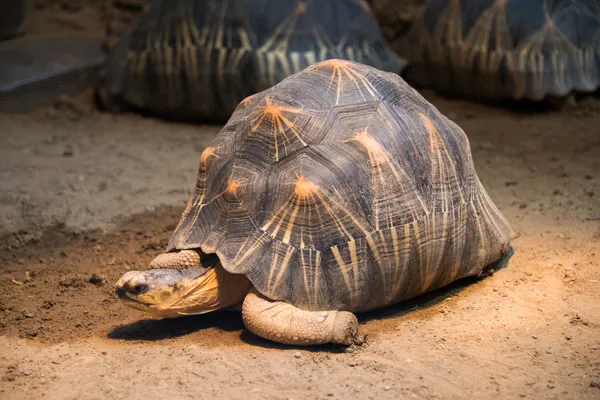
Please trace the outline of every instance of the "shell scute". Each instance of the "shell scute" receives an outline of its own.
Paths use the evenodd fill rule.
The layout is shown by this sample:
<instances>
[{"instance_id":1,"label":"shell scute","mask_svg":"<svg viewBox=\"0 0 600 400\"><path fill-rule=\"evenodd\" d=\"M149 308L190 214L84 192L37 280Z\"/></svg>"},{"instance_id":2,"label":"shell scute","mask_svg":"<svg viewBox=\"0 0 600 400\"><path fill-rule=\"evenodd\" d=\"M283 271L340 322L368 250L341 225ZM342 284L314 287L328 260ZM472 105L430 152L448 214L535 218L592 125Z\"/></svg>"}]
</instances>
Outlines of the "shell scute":
<instances>
[{"instance_id":1,"label":"shell scute","mask_svg":"<svg viewBox=\"0 0 600 400\"><path fill-rule=\"evenodd\" d=\"M281 96L276 93L268 93L246 114L242 134L248 137L241 150L254 152L256 157L264 158L268 160L277 162L314 141L315 135L322 131L319 126L322 122L322 116L321 105L315 102L300 103L301 94L286 92L285 96Z\"/></svg>"},{"instance_id":2,"label":"shell scute","mask_svg":"<svg viewBox=\"0 0 600 400\"><path fill-rule=\"evenodd\" d=\"M274 238L301 248L314 248L322 251L333 245L364 236L371 228L359 203L352 182L343 181L343 170L339 164L346 163L328 148L321 146L313 146L306 151L290 158L276 167L272 172L269 191L271 200L266 207L267 217L261 229L271 234Z\"/></svg>"}]
</instances>

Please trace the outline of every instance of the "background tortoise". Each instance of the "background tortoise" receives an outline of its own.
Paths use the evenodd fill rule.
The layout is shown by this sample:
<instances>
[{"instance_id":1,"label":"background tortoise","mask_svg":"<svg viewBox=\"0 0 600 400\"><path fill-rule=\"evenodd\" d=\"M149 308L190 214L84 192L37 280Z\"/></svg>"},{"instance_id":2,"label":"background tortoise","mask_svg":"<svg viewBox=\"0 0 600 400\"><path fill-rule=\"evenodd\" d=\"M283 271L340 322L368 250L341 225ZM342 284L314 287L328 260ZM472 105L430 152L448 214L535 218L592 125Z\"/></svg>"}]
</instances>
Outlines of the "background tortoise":
<instances>
[{"instance_id":1,"label":"background tortoise","mask_svg":"<svg viewBox=\"0 0 600 400\"><path fill-rule=\"evenodd\" d=\"M385 70L399 73L403 64L399 57L389 49L367 4L360 0L149 0L129 32L125 33L119 42L111 51L107 60L105 81L101 92L106 104L124 102L164 117L192 120L226 120L241 100L270 86L316 62L333 58L353 60Z\"/></svg>"},{"instance_id":2,"label":"background tortoise","mask_svg":"<svg viewBox=\"0 0 600 400\"><path fill-rule=\"evenodd\" d=\"M201 155L196 188L164 253L151 262L151 271L129 271L117 282L117 292L126 305L160 316L170 317L222 309L244 300L242 313L245 326L255 334L281 343L296 344L336 343L351 344L357 340L356 312L384 307L445 285L462 277L479 274L485 266L506 256L513 231L488 196L476 175L466 134L396 75L357 63L335 59L316 64L270 88L243 101L210 146ZM201 265L205 258L216 267L208 268Z\"/></svg>"},{"instance_id":3,"label":"background tortoise","mask_svg":"<svg viewBox=\"0 0 600 400\"><path fill-rule=\"evenodd\" d=\"M563 97L572 91L593 92L600 86L600 0L430 0L421 14L413 22L411 31L394 47L410 62L410 70L407 79L418 84L430 86L444 92L487 98L540 100L546 97Z\"/></svg>"}]
</instances>

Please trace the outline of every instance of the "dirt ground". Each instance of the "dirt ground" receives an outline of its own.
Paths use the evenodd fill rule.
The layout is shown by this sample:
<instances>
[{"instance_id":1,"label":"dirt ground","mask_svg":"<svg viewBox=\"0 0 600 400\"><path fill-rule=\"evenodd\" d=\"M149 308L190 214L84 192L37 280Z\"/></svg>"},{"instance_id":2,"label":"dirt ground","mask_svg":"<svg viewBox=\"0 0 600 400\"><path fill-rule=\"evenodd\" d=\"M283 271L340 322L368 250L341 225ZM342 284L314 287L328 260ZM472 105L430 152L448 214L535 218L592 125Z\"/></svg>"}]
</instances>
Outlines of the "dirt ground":
<instances>
[{"instance_id":1,"label":"dirt ground","mask_svg":"<svg viewBox=\"0 0 600 400\"><path fill-rule=\"evenodd\" d=\"M239 312L222 312L173 320L157 320L119 305L113 290L114 283L127 269L140 268L163 250L194 185L199 154L218 132L219 126L178 124L134 115L107 116L86 105L85 96L25 115L0 115L0 399L199 398L264 399L343 398L388 399L600 399L600 119L600 98L587 98L559 112L537 111L521 105L510 108L446 99L424 91L425 96L465 130L471 142L476 169L490 195L518 232L509 266L483 279L468 279L403 304L359 316L368 340L363 347L345 349L333 346L302 348L275 345L244 331ZM111 10L106 0L73 2L40 0L33 32L103 30Z\"/></svg>"},{"instance_id":2,"label":"dirt ground","mask_svg":"<svg viewBox=\"0 0 600 400\"><path fill-rule=\"evenodd\" d=\"M329 346L307 349L273 345L244 331L239 312L224 312L175 320L158 320L120 306L113 292L113 284L127 269L141 267L163 250L193 186L199 153L217 132L219 127L175 124L133 115L111 116L89 109L75 113L71 108L50 108L28 115L0 117L0 223L4 237L0 242L0 398L188 398L396 398L451 399L471 398L600 399L600 359L600 135L600 100L589 98L561 112L524 111L444 99L425 91L427 98L464 128L470 139L477 171L489 193L520 235L514 242L515 253L508 267L480 280L467 280L398 306L359 316L368 339L366 346L347 351Z\"/></svg>"}]
</instances>

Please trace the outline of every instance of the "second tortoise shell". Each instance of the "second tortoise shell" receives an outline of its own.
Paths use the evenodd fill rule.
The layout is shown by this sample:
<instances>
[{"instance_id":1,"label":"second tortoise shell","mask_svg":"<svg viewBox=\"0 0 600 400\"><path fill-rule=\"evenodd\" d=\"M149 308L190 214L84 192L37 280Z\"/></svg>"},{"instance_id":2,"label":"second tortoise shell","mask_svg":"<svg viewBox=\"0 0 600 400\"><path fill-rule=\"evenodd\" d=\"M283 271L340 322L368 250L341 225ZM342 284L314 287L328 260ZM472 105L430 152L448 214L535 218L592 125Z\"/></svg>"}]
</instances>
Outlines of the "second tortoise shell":
<instances>
[{"instance_id":1,"label":"second tortoise shell","mask_svg":"<svg viewBox=\"0 0 600 400\"><path fill-rule=\"evenodd\" d=\"M501 258L508 249L513 232L482 186L475 172L468 140L463 131L396 75L354 62L335 59L316 64L243 101L211 145L202 152L196 187L170 242L167 250L200 248L204 253L216 253L227 271L246 275L260 292L272 299L287 301L303 309L362 311L386 306L440 287L462 277L478 274L487 265Z\"/></svg>"},{"instance_id":2,"label":"second tortoise shell","mask_svg":"<svg viewBox=\"0 0 600 400\"><path fill-rule=\"evenodd\" d=\"M414 82L435 88L443 92L487 99L541 100L547 97L564 97L573 91L582 92L595 92L600 86L600 0L430 0L422 13L414 22L411 32L401 42L401 54L409 59L412 66L410 76Z\"/></svg>"},{"instance_id":3,"label":"second tortoise shell","mask_svg":"<svg viewBox=\"0 0 600 400\"><path fill-rule=\"evenodd\" d=\"M358 0L149 0L133 26L110 52L106 66L106 83L109 94L139 108L163 117L186 120L227 120L240 101L248 96L268 88L290 75L316 62L336 58L353 60L385 70L399 72L405 63L386 45L375 19L366 3Z\"/></svg>"}]
</instances>

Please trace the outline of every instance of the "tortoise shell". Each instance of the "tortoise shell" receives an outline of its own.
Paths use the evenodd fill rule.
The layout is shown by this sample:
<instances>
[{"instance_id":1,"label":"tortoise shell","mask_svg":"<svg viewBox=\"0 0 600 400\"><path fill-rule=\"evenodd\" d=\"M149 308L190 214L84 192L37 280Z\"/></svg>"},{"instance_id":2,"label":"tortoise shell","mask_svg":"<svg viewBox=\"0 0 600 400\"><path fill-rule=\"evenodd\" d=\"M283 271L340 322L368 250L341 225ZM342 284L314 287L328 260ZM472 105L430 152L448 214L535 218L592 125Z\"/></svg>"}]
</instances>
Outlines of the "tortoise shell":
<instances>
[{"instance_id":1,"label":"tortoise shell","mask_svg":"<svg viewBox=\"0 0 600 400\"><path fill-rule=\"evenodd\" d=\"M399 51L411 62L410 79L416 83L431 86L441 91L484 98L541 100L546 97L562 97L573 91L594 92L600 85L600 0L577 1L569 0L430 0L421 16L417 18Z\"/></svg>"},{"instance_id":2,"label":"tortoise shell","mask_svg":"<svg viewBox=\"0 0 600 400\"><path fill-rule=\"evenodd\" d=\"M106 66L105 85L109 96L164 117L191 120L226 120L242 99L274 85L286 77L318 61L335 58L354 60L385 70L399 72L403 64L398 56L390 50L382 36L378 25L367 4L360 0L150 0L131 29L110 52Z\"/></svg>"},{"instance_id":3,"label":"tortoise shell","mask_svg":"<svg viewBox=\"0 0 600 400\"><path fill-rule=\"evenodd\" d=\"M508 223L486 193L475 172L467 137L457 125L445 117L397 75L357 63L336 59L318 63L243 101L211 145L202 152L195 190L168 245L167 252L179 249L200 249L206 253L216 253L227 271L246 275L260 292L271 299L284 300L304 309L362 311L385 306L445 285L459 278L477 274L487 265L501 258L507 251L513 233Z\"/></svg>"}]
</instances>

